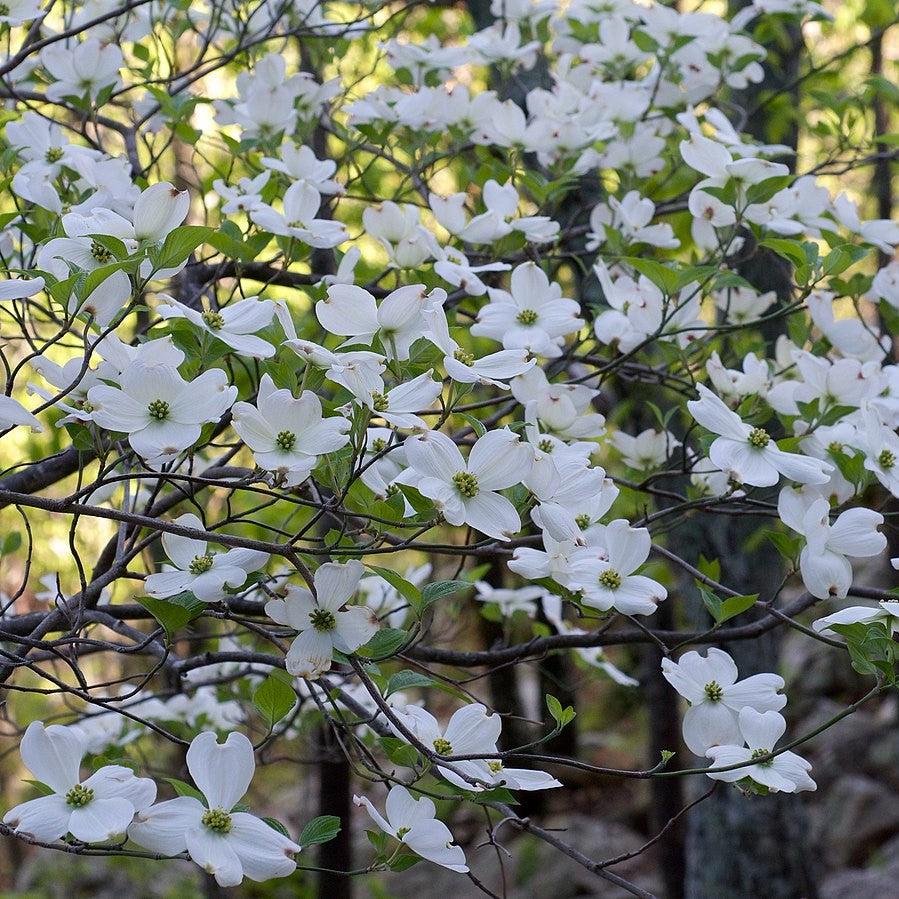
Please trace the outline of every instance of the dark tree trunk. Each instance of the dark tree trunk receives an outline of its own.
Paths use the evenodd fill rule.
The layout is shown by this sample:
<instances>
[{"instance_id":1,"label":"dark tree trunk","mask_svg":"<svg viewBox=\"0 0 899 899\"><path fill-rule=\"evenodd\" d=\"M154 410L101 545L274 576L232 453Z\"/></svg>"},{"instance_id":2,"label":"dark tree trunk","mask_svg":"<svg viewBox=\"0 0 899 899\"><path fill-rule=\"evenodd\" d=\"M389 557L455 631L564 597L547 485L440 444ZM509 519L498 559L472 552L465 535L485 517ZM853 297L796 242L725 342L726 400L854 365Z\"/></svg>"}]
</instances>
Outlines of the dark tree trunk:
<instances>
[{"instance_id":1,"label":"dark tree trunk","mask_svg":"<svg viewBox=\"0 0 899 899\"><path fill-rule=\"evenodd\" d=\"M764 896L768 899L793 899L815 897L816 890L808 869L803 808L794 796L747 797L732 787L719 790L690 813L687 826L685 896L689 899L743 899L750 896ZM782 573L781 559L766 540L750 552L745 544L758 528L757 518L729 516L704 516L695 518L675 532L676 544L671 547L681 556L695 564L700 555L721 561L721 581L734 589L770 597L780 584ZM787 25L770 47L763 82L735 99L748 113L743 128L758 139L797 146L799 97L797 85L803 40L799 29ZM739 273L761 291L774 290L782 302L791 298L791 270L765 249L755 249L738 267ZM733 656L742 677L779 669L779 640L776 630L759 639L723 646ZM711 622L690 579L684 578L684 593L692 622L707 627ZM779 321L765 332L766 341L772 345L782 325ZM782 118L783 105L770 99L775 94L786 95L787 119ZM690 784L694 792L706 786L698 781Z\"/></svg>"},{"instance_id":2,"label":"dark tree trunk","mask_svg":"<svg viewBox=\"0 0 899 899\"><path fill-rule=\"evenodd\" d=\"M332 815L340 818L342 826L336 838L319 846L318 865L331 871L319 871L317 896L321 899L352 899L352 878L339 872L349 871L352 867L352 848L350 822L352 818L352 773L348 762L331 735L321 731L320 736L322 759L319 765L319 815Z\"/></svg>"}]
</instances>

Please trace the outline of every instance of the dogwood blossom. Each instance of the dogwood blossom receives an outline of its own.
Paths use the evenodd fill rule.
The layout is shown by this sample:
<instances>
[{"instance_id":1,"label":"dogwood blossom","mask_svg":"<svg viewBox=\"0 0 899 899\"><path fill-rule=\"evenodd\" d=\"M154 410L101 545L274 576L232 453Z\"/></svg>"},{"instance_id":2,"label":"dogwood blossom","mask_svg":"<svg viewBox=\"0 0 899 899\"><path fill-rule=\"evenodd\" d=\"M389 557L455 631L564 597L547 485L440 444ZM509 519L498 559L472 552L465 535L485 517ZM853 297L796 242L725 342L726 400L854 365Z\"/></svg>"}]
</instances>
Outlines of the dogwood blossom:
<instances>
[{"instance_id":1,"label":"dogwood blossom","mask_svg":"<svg viewBox=\"0 0 899 899\"><path fill-rule=\"evenodd\" d=\"M186 851L193 861L213 876L221 887L237 886L246 877L255 881L288 876L296 869L295 855L302 848L258 817L235 808L250 786L255 766L252 743L239 732L230 733L224 743L219 743L214 732L199 733L191 742L186 755L187 769L204 798L205 804L192 796L182 796L141 809L128 831L129 837L145 848L163 855L174 855Z\"/></svg>"},{"instance_id":2,"label":"dogwood blossom","mask_svg":"<svg viewBox=\"0 0 899 899\"><path fill-rule=\"evenodd\" d=\"M237 387L228 384L227 374L222 369L210 369L191 381L186 381L174 367L133 362L119 377L119 387L103 384L92 387L88 393L92 421L108 430L126 433L132 449L151 465L169 461L198 441L203 423L216 421L232 405L238 394Z\"/></svg>"},{"instance_id":3,"label":"dogwood blossom","mask_svg":"<svg viewBox=\"0 0 899 899\"><path fill-rule=\"evenodd\" d=\"M355 805L365 807L369 815L382 831L395 838L421 857L455 872L464 873L468 871L464 851L454 843L453 835L445 825L436 818L436 808L432 800L424 796L415 799L404 786L397 784L392 787L387 796L384 817L379 813L367 797L353 796Z\"/></svg>"},{"instance_id":4,"label":"dogwood blossom","mask_svg":"<svg viewBox=\"0 0 899 899\"><path fill-rule=\"evenodd\" d=\"M284 477L284 482L290 486L301 483L310 475L320 456L335 451L348 443L349 422L341 417L323 417L321 402L315 394L305 390L298 400L288 389L277 389L270 376L266 374L261 378L255 406L245 402L237 402L232 409L232 422L234 429L252 451L259 467Z\"/></svg>"},{"instance_id":5,"label":"dogwood blossom","mask_svg":"<svg viewBox=\"0 0 899 899\"><path fill-rule=\"evenodd\" d=\"M173 566L168 570L149 575L143 586L148 595L158 598L166 598L188 591L204 602L212 602L224 598L227 588L237 589L244 585L250 573L261 569L268 561L269 555L255 549L235 548L223 553L215 553L210 551L206 540L165 532L162 536L163 547ZM198 530L205 530L203 523L194 513L186 513L175 519L174 524Z\"/></svg>"},{"instance_id":6,"label":"dogwood blossom","mask_svg":"<svg viewBox=\"0 0 899 899\"><path fill-rule=\"evenodd\" d=\"M288 672L302 677L316 678L330 669L335 649L346 654L351 653L370 640L378 629L378 622L367 607L358 605L342 608L357 591L364 569L360 562L353 560L345 564L325 563L316 570L314 577L315 594L306 588L289 585L284 599L273 599L266 603L265 613L275 621L299 632L287 653L286 664Z\"/></svg>"},{"instance_id":7,"label":"dogwood blossom","mask_svg":"<svg viewBox=\"0 0 899 899\"><path fill-rule=\"evenodd\" d=\"M738 722L741 740L734 744L724 744L710 747L706 754L712 760L713 767L723 767L753 760L770 754L786 730L786 723L782 715L773 710L761 711L748 706L740 710ZM811 769L811 764L793 752L785 751L766 761L761 761L728 771L708 772L710 778L727 782L734 782L749 777L772 792L785 792L789 793L816 789L816 785L808 773Z\"/></svg>"},{"instance_id":8,"label":"dogwood blossom","mask_svg":"<svg viewBox=\"0 0 899 899\"><path fill-rule=\"evenodd\" d=\"M676 663L668 658L662 660L662 675L690 704L682 723L684 741L692 753L702 756L712 747L723 745L741 745L740 714L747 707L759 712L778 711L786 705L786 697L778 692L784 688L784 680L776 674L757 674L738 681L738 669L730 655L716 648L710 648L704 656L694 650L683 654Z\"/></svg>"},{"instance_id":9,"label":"dogwood blossom","mask_svg":"<svg viewBox=\"0 0 899 899\"><path fill-rule=\"evenodd\" d=\"M800 555L800 570L803 582L811 594L820 599L846 596L852 584L853 572L847 556L866 557L879 555L887 546L887 538L876 530L884 521L882 514L870 509L857 508L844 511L831 524L830 517L830 506L827 500L811 490L801 491L786 487L781 490L778 503L778 515L787 526L804 536L805 544Z\"/></svg>"},{"instance_id":10,"label":"dogwood blossom","mask_svg":"<svg viewBox=\"0 0 899 899\"><path fill-rule=\"evenodd\" d=\"M550 282L543 270L533 263L524 263L513 269L509 291L493 288L488 289L490 303L479 310L478 320L471 328L472 335L489 337L503 344L506 349L524 348L532 353L552 358L559 357L565 338L579 330L585 322L578 317L579 309L577 302L562 296L560 285Z\"/></svg>"},{"instance_id":11,"label":"dogwood blossom","mask_svg":"<svg viewBox=\"0 0 899 899\"><path fill-rule=\"evenodd\" d=\"M509 540L521 527L520 518L512 503L498 492L521 482L529 473L532 462L530 450L508 429L500 429L486 434L475 442L466 461L453 441L441 432L430 431L407 438L404 447L409 465L421 478L414 484L422 494L432 499L448 523L455 525L465 524L499 540Z\"/></svg>"},{"instance_id":12,"label":"dogwood blossom","mask_svg":"<svg viewBox=\"0 0 899 899\"><path fill-rule=\"evenodd\" d=\"M21 760L36 778L53 792L9 809L2 821L17 832L43 842L61 839L68 833L84 843L97 843L125 833L134 816L152 804L156 795L156 785L150 780L136 777L130 768L118 765L104 765L83 781L80 777L81 762L87 750L77 730L59 725L45 726L37 720L28 726L20 744Z\"/></svg>"},{"instance_id":13,"label":"dogwood blossom","mask_svg":"<svg viewBox=\"0 0 899 899\"><path fill-rule=\"evenodd\" d=\"M781 475L803 484L826 484L833 466L820 460L779 449L768 432L762 428L754 428L744 422L704 385L700 384L697 388L701 399L687 402L690 413L698 423L719 436L710 446L709 457L721 470L730 473L735 480L748 485L761 487L772 486L777 483Z\"/></svg>"}]
</instances>

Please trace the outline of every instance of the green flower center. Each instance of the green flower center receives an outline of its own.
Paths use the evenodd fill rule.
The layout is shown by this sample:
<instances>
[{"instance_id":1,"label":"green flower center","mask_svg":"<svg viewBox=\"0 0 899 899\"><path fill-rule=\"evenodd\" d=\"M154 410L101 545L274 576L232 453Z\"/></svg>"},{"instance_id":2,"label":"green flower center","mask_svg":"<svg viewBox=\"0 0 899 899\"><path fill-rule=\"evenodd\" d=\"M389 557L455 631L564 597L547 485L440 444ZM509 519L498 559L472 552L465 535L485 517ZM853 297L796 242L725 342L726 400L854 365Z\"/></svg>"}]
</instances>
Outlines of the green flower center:
<instances>
[{"instance_id":1,"label":"green flower center","mask_svg":"<svg viewBox=\"0 0 899 899\"><path fill-rule=\"evenodd\" d=\"M232 819L230 814L221 808L208 809L201 818L201 822L204 826L213 831L220 834L225 834L230 832L232 828Z\"/></svg>"},{"instance_id":2,"label":"green flower center","mask_svg":"<svg viewBox=\"0 0 899 899\"><path fill-rule=\"evenodd\" d=\"M763 428L755 428L750 433L748 437L749 443L753 446L760 449L767 447L770 442L770 435Z\"/></svg>"},{"instance_id":3,"label":"green flower center","mask_svg":"<svg viewBox=\"0 0 899 899\"><path fill-rule=\"evenodd\" d=\"M580 515L576 516L575 521L578 527L582 530L584 530L590 526L591 520L589 515L585 514Z\"/></svg>"},{"instance_id":4,"label":"green flower center","mask_svg":"<svg viewBox=\"0 0 899 899\"><path fill-rule=\"evenodd\" d=\"M385 493L386 497L390 498L391 497L397 495L400 491L398 485L392 483L387 486Z\"/></svg>"},{"instance_id":5,"label":"green flower center","mask_svg":"<svg viewBox=\"0 0 899 899\"><path fill-rule=\"evenodd\" d=\"M471 366L475 360L474 355L471 353L461 349L457 349L454 353L454 359L467 366Z\"/></svg>"},{"instance_id":6,"label":"green flower center","mask_svg":"<svg viewBox=\"0 0 899 899\"><path fill-rule=\"evenodd\" d=\"M476 476L466 471L460 471L453 475L452 479L453 483L460 494L467 498L473 498L478 494L479 490L478 480Z\"/></svg>"},{"instance_id":7,"label":"green flower center","mask_svg":"<svg viewBox=\"0 0 899 899\"><path fill-rule=\"evenodd\" d=\"M202 318L206 325L212 330L219 330L223 328L225 323L222 315L214 310L207 310L202 313Z\"/></svg>"},{"instance_id":8,"label":"green flower center","mask_svg":"<svg viewBox=\"0 0 899 899\"><path fill-rule=\"evenodd\" d=\"M843 448L843 446L840 442L836 441L832 441L827 447L827 451L831 456L835 456L841 452Z\"/></svg>"},{"instance_id":9,"label":"green flower center","mask_svg":"<svg viewBox=\"0 0 899 899\"><path fill-rule=\"evenodd\" d=\"M372 451L376 453L383 451L386 447L386 441L382 438L376 438L372 443Z\"/></svg>"},{"instance_id":10,"label":"green flower center","mask_svg":"<svg viewBox=\"0 0 899 899\"><path fill-rule=\"evenodd\" d=\"M333 631L336 627L337 622L334 613L327 609L317 608L310 613L310 622L313 628L320 632L326 632Z\"/></svg>"},{"instance_id":11,"label":"green flower center","mask_svg":"<svg viewBox=\"0 0 899 899\"><path fill-rule=\"evenodd\" d=\"M523 326L532 326L538 321L538 314L535 310L525 309L520 312L516 317L516 321Z\"/></svg>"},{"instance_id":12,"label":"green flower center","mask_svg":"<svg viewBox=\"0 0 899 899\"><path fill-rule=\"evenodd\" d=\"M754 761L759 758L769 755L772 751L769 749L763 748L759 748L752 751L751 760ZM758 764L763 767L770 767L773 763L773 759L769 759Z\"/></svg>"},{"instance_id":13,"label":"green flower center","mask_svg":"<svg viewBox=\"0 0 899 899\"><path fill-rule=\"evenodd\" d=\"M402 842L404 838L412 828L405 826L398 829L396 833L396 839Z\"/></svg>"},{"instance_id":14,"label":"green flower center","mask_svg":"<svg viewBox=\"0 0 899 899\"><path fill-rule=\"evenodd\" d=\"M449 755L452 751L452 744L446 739L441 737L433 740L434 751L441 755Z\"/></svg>"},{"instance_id":15,"label":"green flower center","mask_svg":"<svg viewBox=\"0 0 899 899\"><path fill-rule=\"evenodd\" d=\"M190 573L196 575L200 575L209 571L213 566L213 556L210 554L196 556L190 563L189 568Z\"/></svg>"},{"instance_id":16,"label":"green flower center","mask_svg":"<svg viewBox=\"0 0 899 899\"><path fill-rule=\"evenodd\" d=\"M92 801L94 794L92 788L87 788L80 784L76 784L66 794L65 799L67 804L75 808L80 808L85 806Z\"/></svg>"},{"instance_id":17,"label":"green flower center","mask_svg":"<svg viewBox=\"0 0 899 899\"><path fill-rule=\"evenodd\" d=\"M106 264L112 262L114 259L113 253L107 248L95 240L91 242L90 252L92 257L98 262L102 264Z\"/></svg>"},{"instance_id":18,"label":"green flower center","mask_svg":"<svg viewBox=\"0 0 899 899\"><path fill-rule=\"evenodd\" d=\"M503 767L502 762L497 760L488 762L488 768L492 774L498 774L502 771Z\"/></svg>"},{"instance_id":19,"label":"green flower center","mask_svg":"<svg viewBox=\"0 0 899 899\"><path fill-rule=\"evenodd\" d=\"M275 441L277 446L284 452L288 452L294 447L297 438L296 435L292 432L285 430L278 433Z\"/></svg>"},{"instance_id":20,"label":"green flower center","mask_svg":"<svg viewBox=\"0 0 899 899\"><path fill-rule=\"evenodd\" d=\"M50 147L45 154L45 161L51 164L59 161L63 155L63 149L56 147ZM9 8L4 5L0 5L0 15L6 15Z\"/></svg>"},{"instance_id":21,"label":"green flower center","mask_svg":"<svg viewBox=\"0 0 899 899\"><path fill-rule=\"evenodd\" d=\"M613 590L620 588L622 581L621 575L616 571L612 569L609 569L601 573L598 580L600 584L608 589Z\"/></svg>"},{"instance_id":22,"label":"green flower center","mask_svg":"<svg viewBox=\"0 0 899 899\"><path fill-rule=\"evenodd\" d=\"M154 400L147 406L150 417L158 421L162 421L166 419L170 412L170 407L167 401L161 400Z\"/></svg>"},{"instance_id":23,"label":"green flower center","mask_svg":"<svg viewBox=\"0 0 899 899\"><path fill-rule=\"evenodd\" d=\"M540 440L538 444L538 448L545 453L550 454L555 450L555 444L549 438L545 438Z\"/></svg>"},{"instance_id":24,"label":"green flower center","mask_svg":"<svg viewBox=\"0 0 899 899\"><path fill-rule=\"evenodd\" d=\"M389 398L383 393L374 392L371 394L373 409L378 412L386 412L389 408Z\"/></svg>"},{"instance_id":25,"label":"green flower center","mask_svg":"<svg viewBox=\"0 0 899 899\"><path fill-rule=\"evenodd\" d=\"M719 685L717 681L713 681L706 684L704 688L705 694L709 701L714 702L720 702L724 694L723 688Z\"/></svg>"},{"instance_id":26,"label":"green flower center","mask_svg":"<svg viewBox=\"0 0 899 899\"><path fill-rule=\"evenodd\" d=\"M890 449L884 449L879 455L877 460L880 467L886 470L892 469L896 463L896 456Z\"/></svg>"}]
</instances>

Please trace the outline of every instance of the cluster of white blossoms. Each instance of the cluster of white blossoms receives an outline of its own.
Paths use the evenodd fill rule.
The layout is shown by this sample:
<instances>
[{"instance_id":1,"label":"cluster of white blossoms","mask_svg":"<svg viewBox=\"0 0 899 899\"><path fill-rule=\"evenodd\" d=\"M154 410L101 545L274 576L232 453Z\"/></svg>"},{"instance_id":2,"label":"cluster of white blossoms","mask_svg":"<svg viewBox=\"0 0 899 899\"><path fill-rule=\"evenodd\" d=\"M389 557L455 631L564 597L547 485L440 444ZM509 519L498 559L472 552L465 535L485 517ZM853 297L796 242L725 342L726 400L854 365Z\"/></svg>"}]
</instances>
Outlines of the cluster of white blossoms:
<instances>
[{"instance_id":1,"label":"cluster of white blossoms","mask_svg":"<svg viewBox=\"0 0 899 899\"><path fill-rule=\"evenodd\" d=\"M682 724L684 741L692 753L712 759L708 777L728 782L738 782L747 779L771 792L794 792L817 789L809 774L811 764L791 751L776 750L776 744L786 731L786 722L780 711L787 704L787 698L779 692L784 686L783 678L775 674L758 674L739 680L737 667L729 653L711 647L704 656L695 651L686 652L676 663L666 658L662 663L663 676L690 703Z\"/></svg>"},{"instance_id":2,"label":"cluster of white blossoms","mask_svg":"<svg viewBox=\"0 0 899 899\"><path fill-rule=\"evenodd\" d=\"M290 875L296 868L294 855L302 849L281 831L252 814L235 808L248 790L255 768L252 743L242 734L234 732L221 744L213 732L202 732L192 740L186 754L187 768L197 788L185 785L192 794L153 804L158 790L153 780L137 777L129 767L107 764L82 781L79 770L87 748L76 728L33 722L23 735L20 751L23 763L46 791L43 795L8 810L2 822L41 843L57 840L69 834L86 844L122 841L126 836L141 846L165 856L187 855L225 887L239 885L245 877L258 881Z\"/></svg>"},{"instance_id":3,"label":"cluster of white blossoms","mask_svg":"<svg viewBox=\"0 0 899 899\"><path fill-rule=\"evenodd\" d=\"M666 547L673 513L757 512L796 536L791 586L825 602L852 595L853 559L884 554L883 515L867 507L873 488L899 498L899 366L891 362L891 323L899 306L899 261L875 269L874 252L895 253L899 224L863 218L857 201L798 169L789 147L755 141L736 130L726 97L762 80L765 50L750 34L771 3L758 0L730 19L658 3L494 0L495 24L447 43L394 36L368 3L264 2L251 14L152 0L112 13L104 3L85 4L73 22L25 1L5 6L3 166L10 198L0 214L2 357L0 436L11 448L0 475L72 447L82 469L69 499L44 503L54 514L111 519L120 525L113 575L98 568L107 611L139 597L162 629L146 639L168 658L172 632L200 615L251 625L269 655L253 661L250 642L227 644L189 673L193 693L161 702L145 692L121 708L142 719L224 730L247 717L228 682L284 667L295 699L367 713L357 730L408 751L403 766L456 795L562 787L554 773L505 765L501 714L468 697L444 727L423 705L399 704L383 667L426 638L434 603L471 587L484 614L549 642L533 654L564 648L623 687L639 682L603 654L621 623L651 635L651 617L673 592L673 570L697 572ZM253 776L253 746L242 734L194 736L186 760L198 791L155 804L156 784L116 765L79 780L86 739L127 746L137 735L104 723L27 728L22 761L52 792L11 809L4 823L37 841L133 842L156 854L189 856L224 886L291 874L300 845L237 807ZM774 673L740 679L728 653L715 649L662 662L663 674L690 704L682 726L688 749L711 762L710 777L788 792L815 788L804 759L775 747L785 730L783 680ZM436 864L466 873L465 854L414 782L390 788L383 817L367 798L357 798L383 833ZM188 25L214 57L166 82L145 41ZM874 622L899 631L899 605L886 601L820 618L812 634ZM787 296L761 289L740 266L758 250L793 270ZM491 70L513 76L524 96L513 100L479 87ZM388 72L385 84L351 70L354 48ZM773 13L800 22L823 13L817 3L793 2ZM88 584L56 604L96 606ZM341 49L306 60L305 36ZM760 326L786 318L790 328L766 343ZM165 559L146 550L159 535Z\"/></svg>"}]
</instances>

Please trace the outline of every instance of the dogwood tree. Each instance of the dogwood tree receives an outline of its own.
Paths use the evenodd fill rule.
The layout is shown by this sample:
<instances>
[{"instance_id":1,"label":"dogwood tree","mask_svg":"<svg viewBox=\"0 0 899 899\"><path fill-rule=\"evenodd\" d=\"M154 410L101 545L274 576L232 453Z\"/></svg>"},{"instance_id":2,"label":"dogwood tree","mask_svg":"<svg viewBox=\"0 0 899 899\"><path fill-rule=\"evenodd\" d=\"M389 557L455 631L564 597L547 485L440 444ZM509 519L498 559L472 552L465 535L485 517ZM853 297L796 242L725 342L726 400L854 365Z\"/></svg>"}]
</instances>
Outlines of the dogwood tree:
<instances>
[{"instance_id":1,"label":"dogwood tree","mask_svg":"<svg viewBox=\"0 0 899 899\"><path fill-rule=\"evenodd\" d=\"M20 780L4 781L3 838L71 855L190 859L222 886L287 877L353 878L431 863L456 873L465 895L498 895L498 875L522 830L630 895L652 895L615 871L625 857L586 856L540 815L571 776L699 783L657 838L716 791L755 803L817 787L803 743L896 686L893 597L883 513L899 493L899 369L892 358L899 308L899 224L870 212L858 174L896 158L896 141L865 120L865 95L813 99L814 147L749 135L746 123L797 86L763 92L772 41L803 29L810 41L834 31L826 4L756 0L727 15L722 4L605 0L492 0L485 27L452 2L20 2L3 4L0 283L0 676L5 692L2 743ZM734 648L788 629L851 661L864 685L858 698L812 732L794 727L783 673L738 665ZM684 731L642 769L599 765L580 734L616 728L590 713L598 698L619 691L637 718L651 680ZM777 551L752 577L730 578L728 560L699 554L684 536L695 523L726 529L736 519L750 527L739 554ZM242 806L258 763L277 781L321 787L320 815L302 818L262 787ZM893 20L872 2L866 34L879 39ZM843 54L815 60L807 77L838 63ZM636 662L643 647L655 653L651 672ZM349 842L366 828L371 847Z\"/></svg>"}]
</instances>

